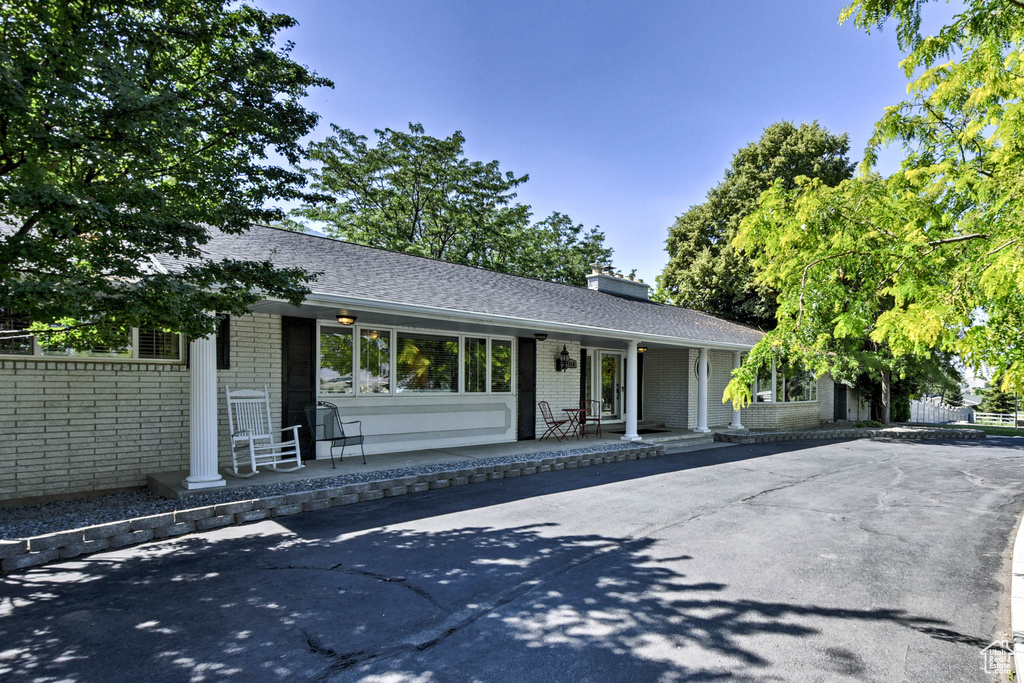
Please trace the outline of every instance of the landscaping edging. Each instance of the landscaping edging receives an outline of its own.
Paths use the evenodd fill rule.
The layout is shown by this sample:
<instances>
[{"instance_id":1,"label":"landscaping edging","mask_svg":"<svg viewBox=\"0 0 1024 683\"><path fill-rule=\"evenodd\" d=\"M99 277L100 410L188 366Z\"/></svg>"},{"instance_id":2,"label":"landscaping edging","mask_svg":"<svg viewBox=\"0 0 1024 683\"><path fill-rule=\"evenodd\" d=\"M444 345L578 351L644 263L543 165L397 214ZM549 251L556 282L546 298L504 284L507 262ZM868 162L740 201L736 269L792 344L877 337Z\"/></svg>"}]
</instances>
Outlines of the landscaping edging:
<instances>
[{"instance_id":1,"label":"landscaping edging","mask_svg":"<svg viewBox=\"0 0 1024 683\"><path fill-rule=\"evenodd\" d=\"M665 454L666 446L638 444L631 448L543 458L510 463L468 467L281 495L263 497L179 510L13 540L0 540L0 571L9 572L113 549L119 549L151 541L294 514L438 489L592 465L656 457Z\"/></svg>"},{"instance_id":2,"label":"landscaping edging","mask_svg":"<svg viewBox=\"0 0 1024 683\"><path fill-rule=\"evenodd\" d=\"M782 432L753 433L743 432L729 433L719 432L714 435L716 441L740 444L749 444L775 442L784 442L800 440L877 438L885 438L907 440L936 439L979 439L987 437L983 431L971 429L936 428L903 429L897 428L861 429L813 430Z\"/></svg>"}]
</instances>

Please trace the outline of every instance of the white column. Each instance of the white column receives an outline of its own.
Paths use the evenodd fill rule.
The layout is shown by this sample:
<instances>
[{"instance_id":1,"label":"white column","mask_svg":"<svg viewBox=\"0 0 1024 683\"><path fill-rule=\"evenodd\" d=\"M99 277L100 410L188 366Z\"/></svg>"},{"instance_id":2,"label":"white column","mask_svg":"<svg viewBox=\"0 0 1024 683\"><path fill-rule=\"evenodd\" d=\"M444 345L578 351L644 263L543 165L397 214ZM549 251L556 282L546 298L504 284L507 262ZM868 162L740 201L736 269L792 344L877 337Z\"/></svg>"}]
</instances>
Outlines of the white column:
<instances>
[{"instance_id":1,"label":"white column","mask_svg":"<svg viewBox=\"0 0 1024 683\"><path fill-rule=\"evenodd\" d=\"M772 383L771 392L771 399L772 403L776 403L778 399L777 392L777 369L776 360L773 355L772 362L772 366L771 379Z\"/></svg>"},{"instance_id":2,"label":"white column","mask_svg":"<svg viewBox=\"0 0 1024 683\"><path fill-rule=\"evenodd\" d=\"M205 338L192 341L190 345L190 474L182 483L186 489L199 489L225 486L226 482L218 471L217 432L218 426L217 401L216 341L215 334Z\"/></svg>"},{"instance_id":3,"label":"white column","mask_svg":"<svg viewBox=\"0 0 1024 683\"><path fill-rule=\"evenodd\" d=\"M698 367L697 427L693 431L704 433L709 432L707 421L708 381L708 349L703 348L699 350Z\"/></svg>"},{"instance_id":4,"label":"white column","mask_svg":"<svg viewBox=\"0 0 1024 683\"><path fill-rule=\"evenodd\" d=\"M637 409L638 403L638 341L630 341L627 348L626 371L626 379L625 412L626 422L625 433L620 440L633 441L640 441L641 439L637 432L638 413Z\"/></svg>"},{"instance_id":5,"label":"white column","mask_svg":"<svg viewBox=\"0 0 1024 683\"><path fill-rule=\"evenodd\" d=\"M741 409L734 404L733 407L732 420L729 429L734 430L741 430L745 429L741 422ZM739 368L741 364L741 351L734 351L733 360L733 369Z\"/></svg>"}]
</instances>

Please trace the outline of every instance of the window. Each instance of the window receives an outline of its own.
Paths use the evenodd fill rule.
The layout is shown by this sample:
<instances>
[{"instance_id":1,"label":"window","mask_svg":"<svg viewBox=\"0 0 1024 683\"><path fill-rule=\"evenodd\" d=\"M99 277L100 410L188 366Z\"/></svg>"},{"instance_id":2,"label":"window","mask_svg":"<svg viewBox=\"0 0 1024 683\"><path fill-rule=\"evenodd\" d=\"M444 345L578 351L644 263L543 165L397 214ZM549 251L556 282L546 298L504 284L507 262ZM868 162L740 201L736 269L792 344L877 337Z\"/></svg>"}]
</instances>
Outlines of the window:
<instances>
[{"instance_id":1,"label":"window","mask_svg":"<svg viewBox=\"0 0 1024 683\"><path fill-rule=\"evenodd\" d=\"M87 348L77 347L58 339L50 340L45 337L38 338L38 344L41 355L58 357L113 358L133 359L132 339L131 329L123 329L111 333L107 344L103 345L97 344Z\"/></svg>"},{"instance_id":2,"label":"window","mask_svg":"<svg viewBox=\"0 0 1024 683\"><path fill-rule=\"evenodd\" d=\"M344 395L353 393L353 333L352 329L326 328L320 331L320 393L325 394Z\"/></svg>"},{"instance_id":3,"label":"window","mask_svg":"<svg viewBox=\"0 0 1024 683\"><path fill-rule=\"evenodd\" d=\"M458 353L459 341L458 337L450 336L404 333L398 333L396 391L401 392L433 392L458 393L459 372Z\"/></svg>"},{"instance_id":4,"label":"window","mask_svg":"<svg viewBox=\"0 0 1024 683\"><path fill-rule=\"evenodd\" d=\"M180 359L181 353L180 335L159 330L144 330L140 329L137 336L138 342L137 346L138 358L143 359L176 360Z\"/></svg>"},{"instance_id":5,"label":"window","mask_svg":"<svg viewBox=\"0 0 1024 683\"><path fill-rule=\"evenodd\" d=\"M477 338L465 337L465 379L464 390L468 393L487 392L487 340L483 338Z\"/></svg>"},{"instance_id":6,"label":"window","mask_svg":"<svg viewBox=\"0 0 1024 683\"><path fill-rule=\"evenodd\" d=\"M385 394L390 393L390 378L391 332L373 329L360 329L359 352L360 361L359 372L359 394Z\"/></svg>"},{"instance_id":7,"label":"window","mask_svg":"<svg viewBox=\"0 0 1024 683\"><path fill-rule=\"evenodd\" d=\"M778 402L808 402L817 400L817 382L813 374L806 370L793 368L786 364L778 364L775 368L775 378L776 382L774 399ZM754 402L772 402L772 367L766 367L760 369L752 387L752 394Z\"/></svg>"},{"instance_id":8,"label":"window","mask_svg":"<svg viewBox=\"0 0 1024 683\"><path fill-rule=\"evenodd\" d=\"M816 382L812 374L804 370L797 370L788 368L784 368L785 383L783 395L786 402L812 401L816 400Z\"/></svg>"},{"instance_id":9,"label":"window","mask_svg":"<svg viewBox=\"0 0 1024 683\"><path fill-rule=\"evenodd\" d=\"M4 308L0 308L0 354L29 355L33 354L33 337L23 331L29 326L30 322L27 316L16 314Z\"/></svg>"},{"instance_id":10,"label":"window","mask_svg":"<svg viewBox=\"0 0 1024 683\"><path fill-rule=\"evenodd\" d=\"M491 340L491 384L490 388L492 392L499 392L504 393L511 392L512 382L512 343L508 340L496 340Z\"/></svg>"},{"instance_id":11,"label":"window","mask_svg":"<svg viewBox=\"0 0 1024 683\"><path fill-rule=\"evenodd\" d=\"M770 402L774 399L771 384L772 380L772 369L769 367L762 367L758 372L754 385L753 394L755 402Z\"/></svg>"}]
</instances>

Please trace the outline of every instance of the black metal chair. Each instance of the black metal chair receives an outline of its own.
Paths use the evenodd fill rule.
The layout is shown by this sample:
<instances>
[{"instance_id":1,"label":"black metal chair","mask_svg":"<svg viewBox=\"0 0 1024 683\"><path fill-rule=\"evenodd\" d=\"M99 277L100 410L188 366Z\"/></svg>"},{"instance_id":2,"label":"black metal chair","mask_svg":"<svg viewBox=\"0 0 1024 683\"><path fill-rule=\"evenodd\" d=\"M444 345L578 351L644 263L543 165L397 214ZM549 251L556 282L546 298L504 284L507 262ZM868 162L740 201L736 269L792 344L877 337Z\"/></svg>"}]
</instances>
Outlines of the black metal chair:
<instances>
[{"instance_id":1,"label":"black metal chair","mask_svg":"<svg viewBox=\"0 0 1024 683\"><path fill-rule=\"evenodd\" d=\"M311 434L312 448L315 457L317 442L329 442L332 468L336 468L334 460L333 449L340 445L342 450L339 460L343 459L345 446L359 444L364 465L366 464L365 452L363 447L364 437L361 432L361 421L341 422L337 405L328 402L318 401L308 404L304 409ZM345 425L357 425L357 435L347 435L345 431Z\"/></svg>"}]
</instances>

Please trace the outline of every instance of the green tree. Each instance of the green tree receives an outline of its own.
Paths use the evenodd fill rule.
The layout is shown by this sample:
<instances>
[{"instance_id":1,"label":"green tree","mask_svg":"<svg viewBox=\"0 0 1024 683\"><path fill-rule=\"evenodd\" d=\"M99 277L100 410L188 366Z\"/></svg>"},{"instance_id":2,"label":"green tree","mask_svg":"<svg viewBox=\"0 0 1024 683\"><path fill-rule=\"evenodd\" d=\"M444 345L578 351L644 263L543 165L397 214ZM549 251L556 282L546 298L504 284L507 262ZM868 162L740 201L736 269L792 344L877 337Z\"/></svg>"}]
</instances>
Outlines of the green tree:
<instances>
[{"instance_id":1,"label":"green tree","mask_svg":"<svg viewBox=\"0 0 1024 683\"><path fill-rule=\"evenodd\" d=\"M981 412L985 412L1005 414L1013 413L1016 406L1016 394L1012 391L1006 391L1002 388L1004 387L1003 378L997 376L980 391L983 397L982 403L979 407Z\"/></svg>"},{"instance_id":2,"label":"green tree","mask_svg":"<svg viewBox=\"0 0 1024 683\"><path fill-rule=\"evenodd\" d=\"M115 336L127 326L159 327L195 337L213 331L217 320L203 311L245 312L252 303L267 294L298 303L307 291L303 271L278 269L263 261L197 262L213 228L237 234L253 223L276 220L280 213L264 206L275 199L313 198L302 191L303 175L274 165L266 159L270 149L294 164L304 155L298 140L313 128L318 118L299 103L311 87L332 85L289 58L290 44L275 44L275 34L295 24L291 17L216 0L70 0L63 2L6 2L0 5L0 226L0 302L11 312L45 326L58 322L80 332L89 329ZM168 275L153 267L150 256L161 253L182 261L182 269Z\"/></svg>"},{"instance_id":3,"label":"green tree","mask_svg":"<svg viewBox=\"0 0 1024 683\"><path fill-rule=\"evenodd\" d=\"M847 157L849 147L847 135L833 135L817 123L796 125L783 120L766 128L761 138L737 151L723 180L709 192L705 202L692 207L678 218L670 229L666 245L670 259L658 280L659 300L704 311L767 330L775 326L776 293L771 287L757 282L748 256L733 246L741 220L757 207L760 195L778 180L787 189L792 189L798 176L818 178L826 185L835 185L852 175L854 167Z\"/></svg>"},{"instance_id":4,"label":"green tree","mask_svg":"<svg viewBox=\"0 0 1024 683\"><path fill-rule=\"evenodd\" d=\"M975 369L985 363L1003 378L1003 390L1024 384L1024 351L1018 342L1024 330L1024 282L1019 265L1024 257L1024 217L1019 199L1024 185L1024 70L1021 47L1024 30L1024 9L1019 2L969 0L961 13L935 37L919 34L922 0L857 0L842 13L867 31L895 19L899 43L909 53L902 65L911 81L909 101L888 109L877 126L860 175L832 189L816 181L799 182L791 192L778 185L765 195L760 209L744 224L737 241L756 251L764 246L781 260L764 279L780 288L780 330L762 342L767 347L800 353L847 353L843 339L865 340L895 360L923 356L936 348L957 354ZM879 148L890 143L902 144L905 156L899 171L884 179L870 173ZM742 397L740 380L751 372L742 370L728 394ZM840 361L821 359L816 367L825 368ZM763 362L764 353L751 353L752 362Z\"/></svg>"},{"instance_id":5,"label":"green tree","mask_svg":"<svg viewBox=\"0 0 1024 683\"><path fill-rule=\"evenodd\" d=\"M530 225L530 207L516 202L515 188L527 181L529 176L500 171L500 163L472 161L464 157L464 136L458 131L444 140L427 135L421 124L410 124L408 133L390 129L376 130L377 144L370 146L366 137L333 125L334 135L310 146L310 157L320 165L308 170L314 189L335 200L326 204L307 203L291 213L294 218L282 225L299 231L308 228L302 219L319 223L328 235L350 241L515 274L579 285L584 285L590 262L610 260L612 251L604 246L604 234L597 228L587 231L560 212Z\"/></svg>"}]
</instances>

